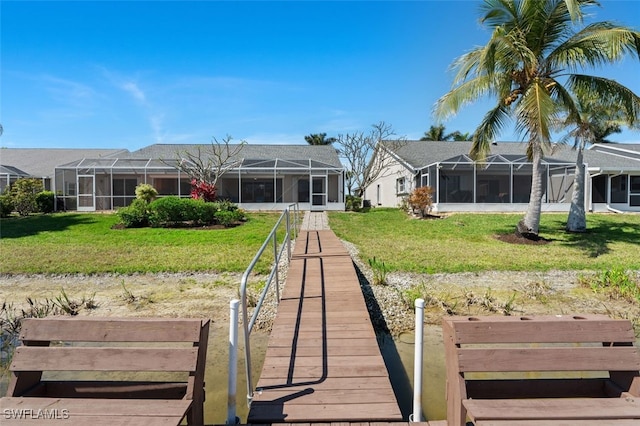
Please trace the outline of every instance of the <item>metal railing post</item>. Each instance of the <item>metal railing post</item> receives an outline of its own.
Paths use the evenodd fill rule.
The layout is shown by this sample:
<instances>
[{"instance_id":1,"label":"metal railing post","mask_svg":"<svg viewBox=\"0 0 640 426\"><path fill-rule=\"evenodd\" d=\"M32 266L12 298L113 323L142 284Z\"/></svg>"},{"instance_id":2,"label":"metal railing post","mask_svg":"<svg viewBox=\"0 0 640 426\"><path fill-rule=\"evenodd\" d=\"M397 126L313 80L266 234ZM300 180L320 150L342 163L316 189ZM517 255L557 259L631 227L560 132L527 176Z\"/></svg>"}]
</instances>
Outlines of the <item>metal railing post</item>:
<instances>
[{"instance_id":1,"label":"metal railing post","mask_svg":"<svg viewBox=\"0 0 640 426\"><path fill-rule=\"evenodd\" d=\"M274 234L273 239L274 256L275 262L274 261L275 275L275 281L276 301L278 304L280 300L279 277L279 264L278 247L276 234Z\"/></svg>"},{"instance_id":2,"label":"metal railing post","mask_svg":"<svg viewBox=\"0 0 640 426\"><path fill-rule=\"evenodd\" d=\"M287 257L290 262L291 259L291 237L292 235L290 223L290 211L288 208L286 211L286 235L287 253Z\"/></svg>"},{"instance_id":3,"label":"metal railing post","mask_svg":"<svg viewBox=\"0 0 640 426\"><path fill-rule=\"evenodd\" d=\"M422 422L422 409L421 405L422 393L422 378L423 356L423 339L424 317L424 309L425 303L423 299L415 299L415 340L414 367L414 382L413 413L410 418L411 421L416 422Z\"/></svg>"},{"instance_id":4,"label":"metal railing post","mask_svg":"<svg viewBox=\"0 0 640 426\"><path fill-rule=\"evenodd\" d=\"M266 296L274 279L276 283L276 296L278 303L280 299L279 278L279 263L283 256L285 248L288 250L288 262L290 259L290 235L289 209L293 206L295 211L297 211L297 204L291 204L280 216L267 237L242 276L239 293L242 312L242 318L244 337L245 363L245 367L247 383L247 403L250 407L253 397L253 382L251 372L251 368L252 364L251 360L250 337L251 332ZM247 292L249 277L260 258L267 248L272 238L273 240L274 259L271 271L268 277L265 285L259 297L252 316L250 320L248 313ZM278 241L277 230L286 218L287 228L285 235L286 240L281 247L278 251Z\"/></svg>"},{"instance_id":5,"label":"metal railing post","mask_svg":"<svg viewBox=\"0 0 640 426\"><path fill-rule=\"evenodd\" d=\"M229 345L228 386L227 417L226 425L238 424L239 420L236 416L236 404L237 382L238 334L238 310L240 301L234 298L230 303Z\"/></svg>"}]
</instances>

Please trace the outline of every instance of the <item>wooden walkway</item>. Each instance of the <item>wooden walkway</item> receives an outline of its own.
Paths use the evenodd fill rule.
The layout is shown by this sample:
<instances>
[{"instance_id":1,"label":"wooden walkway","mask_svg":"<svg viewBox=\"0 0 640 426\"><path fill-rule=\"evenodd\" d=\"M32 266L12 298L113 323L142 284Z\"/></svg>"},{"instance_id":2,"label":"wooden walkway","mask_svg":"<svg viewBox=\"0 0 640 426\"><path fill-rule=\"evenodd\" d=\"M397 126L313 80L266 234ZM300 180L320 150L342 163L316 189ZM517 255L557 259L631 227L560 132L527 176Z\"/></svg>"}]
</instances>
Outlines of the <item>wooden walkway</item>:
<instances>
[{"instance_id":1,"label":"wooden walkway","mask_svg":"<svg viewBox=\"0 0 640 426\"><path fill-rule=\"evenodd\" d=\"M247 423L258 424L278 423L351 422L401 422L402 418L375 335L351 257L331 230L301 231L296 242L280 304L269 340L263 368L249 413Z\"/></svg>"}]
</instances>

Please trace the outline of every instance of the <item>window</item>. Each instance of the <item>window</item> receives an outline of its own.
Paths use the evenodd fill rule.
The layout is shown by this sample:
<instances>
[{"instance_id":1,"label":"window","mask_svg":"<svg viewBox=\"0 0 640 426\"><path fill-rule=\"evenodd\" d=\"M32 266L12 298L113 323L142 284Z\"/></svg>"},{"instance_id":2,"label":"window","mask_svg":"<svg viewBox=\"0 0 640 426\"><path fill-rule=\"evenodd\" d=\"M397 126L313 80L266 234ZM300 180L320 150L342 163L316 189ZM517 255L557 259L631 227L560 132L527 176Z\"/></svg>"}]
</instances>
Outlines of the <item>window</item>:
<instances>
[{"instance_id":1,"label":"window","mask_svg":"<svg viewBox=\"0 0 640 426\"><path fill-rule=\"evenodd\" d=\"M628 191L627 187L628 179L628 175L619 175L611 178L611 203L628 203Z\"/></svg>"},{"instance_id":2,"label":"window","mask_svg":"<svg viewBox=\"0 0 640 426\"><path fill-rule=\"evenodd\" d=\"M405 178L403 177L396 179L396 191L398 195L407 193L406 192L405 183Z\"/></svg>"},{"instance_id":3,"label":"window","mask_svg":"<svg viewBox=\"0 0 640 426\"><path fill-rule=\"evenodd\" d=\"M630 176L630 192L634 194L640 193L640 176Z\"/></svg>"}]
</instances>

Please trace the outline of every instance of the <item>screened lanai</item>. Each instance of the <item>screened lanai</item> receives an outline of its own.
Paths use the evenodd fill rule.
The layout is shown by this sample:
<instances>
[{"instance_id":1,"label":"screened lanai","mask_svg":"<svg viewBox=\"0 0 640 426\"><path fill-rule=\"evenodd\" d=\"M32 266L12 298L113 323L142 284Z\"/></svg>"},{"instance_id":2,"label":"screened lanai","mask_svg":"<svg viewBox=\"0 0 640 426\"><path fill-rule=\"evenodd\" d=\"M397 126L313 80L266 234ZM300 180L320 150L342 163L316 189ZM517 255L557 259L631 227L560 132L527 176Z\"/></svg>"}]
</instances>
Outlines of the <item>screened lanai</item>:
<instances>
[{"instance_id":1,"label":"screened lanai","mask_svg":"<svg viewBox=\"0 0 640 426\"><path fill-rule=\"evenodd\" d=\"M462 154L449 159L428 165L420 171L419 178L422 186L430 186L435 189L434 202L440 204L456 203L461 204L492 204L501 203L520 204L529 202L531 187L532 165L525 156L500 154L491 155L483 162L475 162L467 155ZM545 158L542 162L543 203L570 203L575 168L575 164L553 159Z\"/></svg>"},{"instance_id":2,"label":"screened lanai","mask_svg":"<svg viewBox=\"0 0 640 426\"><path fill-rule=\"evenodd\" d=\"M334 165L311 159L245 159L238 160L237 165L223 174L217 181L218 197L238 203L240 207L249 210L279 210L293 203L300 203L301 209L336 210L344 209L343 169ZM151 184L161 196L173 195L183 197L190 197L190 177L179 169L177 160L165 160L134 158L119 158L115 159L84 159L57 167L55 175L57 197L63 201L65 210L91 211L96 210L110 210L130 204L135 198L135 186L144 183Z\"/></svg>"}]
</instances>

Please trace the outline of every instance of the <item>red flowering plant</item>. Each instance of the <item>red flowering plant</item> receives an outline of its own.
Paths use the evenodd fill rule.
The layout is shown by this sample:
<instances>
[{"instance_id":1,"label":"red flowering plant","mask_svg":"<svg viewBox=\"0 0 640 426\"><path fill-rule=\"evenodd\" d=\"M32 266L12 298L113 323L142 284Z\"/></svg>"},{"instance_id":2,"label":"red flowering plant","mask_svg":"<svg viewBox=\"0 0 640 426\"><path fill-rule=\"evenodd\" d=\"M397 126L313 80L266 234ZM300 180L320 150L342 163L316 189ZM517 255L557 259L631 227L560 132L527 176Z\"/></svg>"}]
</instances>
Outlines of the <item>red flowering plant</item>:
<instances>
[{"instance_id":1,"label":"red flowering plant","mask_svg":"<svg viewBox=\"0 0 640 426\"><path fill-rule=\"evenodd\" d=\"M217 190L215 185L209 183L201 180L193 179L191 181L191 198L196 199L201 199L207 202L214 202L217 198Z\"/></svg>"}]
</instances>

